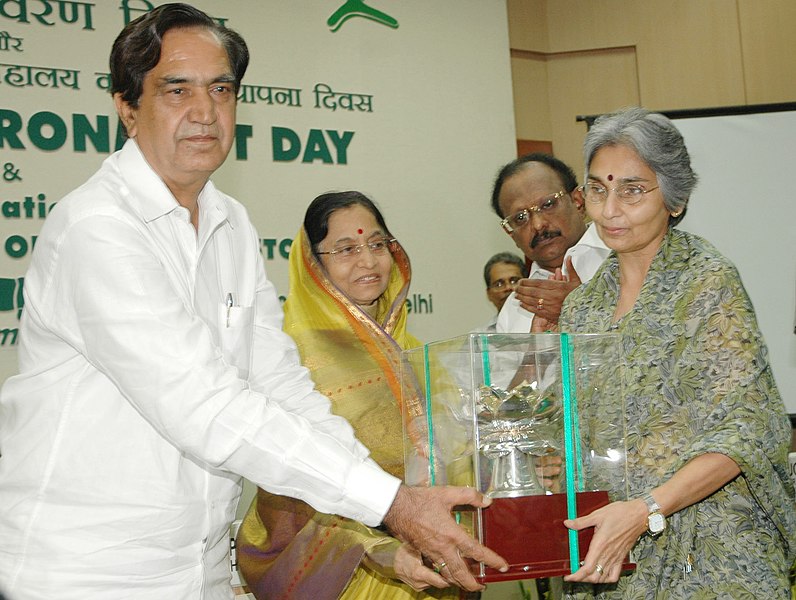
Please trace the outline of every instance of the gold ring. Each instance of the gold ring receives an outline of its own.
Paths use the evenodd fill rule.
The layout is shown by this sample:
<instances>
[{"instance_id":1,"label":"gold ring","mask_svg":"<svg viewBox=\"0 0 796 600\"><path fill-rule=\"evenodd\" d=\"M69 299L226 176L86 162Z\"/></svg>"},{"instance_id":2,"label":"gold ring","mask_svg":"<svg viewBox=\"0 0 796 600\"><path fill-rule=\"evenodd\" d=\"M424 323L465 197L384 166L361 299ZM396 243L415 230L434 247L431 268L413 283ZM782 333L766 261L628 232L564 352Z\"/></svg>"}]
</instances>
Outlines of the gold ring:
<instances>
[{"instance_id":1,"label":"gold ring","mask_svg":"<svg viewBox=\"0 0 796 600\"><path fill-rule=\"evenodd\" d=\"M595 570L598 574L602 575L604 572L604 568L601 564L597 564L595 568Z\"/></svg>"},{"instance_id":2,"label":"gold ring","mask_svg":"<svg viewBox=\"0 0 796 600\"><path fill-rule=\"evenodd\" d=\"M544 300L543 298L539 298L537 303L537 307L540 309L542 309L544 304Z\"/></svg>"},{"instance_id":3,"label":"gold ring","mask_svg":"<svg viewBox=\"0 0 796 600\"><path fill-rule=\"evenodd\" d=\"M444 560L443 562L437 565L436 563L434 566L434 570L436 573L440 573L441 569L442 569L447 566L447 564Z\"/></svg>"}]
</instances>

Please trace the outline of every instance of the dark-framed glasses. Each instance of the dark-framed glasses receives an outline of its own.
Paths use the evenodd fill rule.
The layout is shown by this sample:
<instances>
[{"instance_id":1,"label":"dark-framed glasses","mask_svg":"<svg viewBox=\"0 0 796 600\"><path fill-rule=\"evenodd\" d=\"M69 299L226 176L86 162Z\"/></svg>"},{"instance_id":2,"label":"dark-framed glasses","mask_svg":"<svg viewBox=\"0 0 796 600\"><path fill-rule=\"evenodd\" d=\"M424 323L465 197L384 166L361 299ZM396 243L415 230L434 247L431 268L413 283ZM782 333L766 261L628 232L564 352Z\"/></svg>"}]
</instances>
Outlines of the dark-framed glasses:
<instances>
[{"instance_id":1,"label":"dark-framed glasses","mask_svg":"<svg viewBox=\"0 0 796 600\"><path fill-rule=\"evenodd\" d=\"M544 198L538 203L507 217L501 221L501 225L505 232L510 234L528 224L531 219L531 212L535 212L539 214L552 214L560 205L560 199L568 193L563 190Z\"/></svg>"},{"instance_id":2,"label":"dark-framed glasses","mask_svg":"<svg viewBox=\"0 0 796 600\"><path fill-rule=\"evenodd\" d=\"M517 276L513 276L507 279L498 279L494 281L489 285L489 289L494 289L499 290L507 288L514 289L516 288L521 277Z\"/></svg>"},{"instance_id":3,"label":"dark-framed glasses","mask_svg":"<svg viewBox=\"0 0 796 600\"><path fill-rule=\"evenodd\" d=\"M321 255L330 255L332 259L338 262L348 262L356 259L364 248L368 248L371 254L375 256L382 256L394 250L397 244L397 239L393 238L384 237L382 238L376 238L362 244L348 244L337 246L329 251L317 251L316 254Z\"/></svg>"},{"instance_id":4,"label":"dark-framed glasses","mask_svg":"<svg viewBox=\"0 0 796 600\"><path fill-rule=\"evenodd\" d=\"M658 189L659 185L649 189L642 185L635 183L625 183L612 188L608 188L599 183L589 182L579 187L587 201L597 204L605 201L611 191L615 192L617 199L624 204L632 205L638 203L648 193Z\"/></svg>"}]
</instances>

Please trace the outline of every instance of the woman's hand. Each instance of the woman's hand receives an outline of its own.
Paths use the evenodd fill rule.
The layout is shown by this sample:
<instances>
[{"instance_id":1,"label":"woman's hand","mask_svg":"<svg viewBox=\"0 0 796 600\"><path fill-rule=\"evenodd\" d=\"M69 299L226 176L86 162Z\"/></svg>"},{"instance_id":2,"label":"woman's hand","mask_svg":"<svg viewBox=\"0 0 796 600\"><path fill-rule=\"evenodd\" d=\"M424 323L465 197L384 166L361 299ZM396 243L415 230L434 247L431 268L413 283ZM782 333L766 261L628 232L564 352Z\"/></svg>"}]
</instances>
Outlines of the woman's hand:
<instances>
[{"instance_id":1,"label":"woman's hand","mask_svg":"<svg viewBox=\"0 0 796 600\"><path fill-rule=\"evenodd\" d=\"M563 579L574 582L609 583L617 581L621 572L622 561L638 539L647 529L649 511L643 499L636 499L612 503L578 519L563 521L566 526L577 531L594 526L595 532L583 564L579 570ZM740 474L740 468L731 457L717 453L706 453L693 458L676 472L668 481L650 491L664 515L670 515L705 498L725 485Z\"/></svg>"},{"instance_id":2,"label":"woman's hand","mask_svg":"<svg viewBox=\"0 0 796 600\"><path fill-rule=\"evenodd\" d=\"M425 565L419 552L409 544L403 543L396 550L393 567L395 571L396 577L417 591L421 591L430 587L444 588L450 585L441 575Z\"/></svg>"},{"instance_id":3,"label":"woman's hand","mask_svg":"<svg viewBox=\"0 0 796 600\"><path fill-rule=\"evenodd\" d=\"M594 526L594 534L584 561L579 570L563 578L567 582L612 583L618 581L625 558L638 539L647 529L648 508L643 500L635 499L624 502L614 502L587 515L573 520L565 520L564 524L569 528L579 531Z\"/></svg>"}]
</instances>

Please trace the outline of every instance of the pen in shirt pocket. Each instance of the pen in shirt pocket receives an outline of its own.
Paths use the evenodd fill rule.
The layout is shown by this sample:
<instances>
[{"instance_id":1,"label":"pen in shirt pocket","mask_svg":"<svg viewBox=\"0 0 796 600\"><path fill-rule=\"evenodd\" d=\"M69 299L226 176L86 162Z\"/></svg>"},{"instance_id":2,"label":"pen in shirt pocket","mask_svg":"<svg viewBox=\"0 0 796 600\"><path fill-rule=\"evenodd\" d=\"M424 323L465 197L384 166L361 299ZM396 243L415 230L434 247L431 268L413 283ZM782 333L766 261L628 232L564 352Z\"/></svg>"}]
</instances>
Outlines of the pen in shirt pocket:
<instances>
[{"instance_id":1,"label":"pen in shirt pocket","mask_svg":"<svg viewBox=\"0 0 796 600\"><path fill-rule=\"evenodd\" d=\"M227 309L226 314L226 327L229 328L230 324L230 316L231 308L233 307L234 301L232 293L231 292L226 295L226 305Z\"/></svg>"}]
</instances>

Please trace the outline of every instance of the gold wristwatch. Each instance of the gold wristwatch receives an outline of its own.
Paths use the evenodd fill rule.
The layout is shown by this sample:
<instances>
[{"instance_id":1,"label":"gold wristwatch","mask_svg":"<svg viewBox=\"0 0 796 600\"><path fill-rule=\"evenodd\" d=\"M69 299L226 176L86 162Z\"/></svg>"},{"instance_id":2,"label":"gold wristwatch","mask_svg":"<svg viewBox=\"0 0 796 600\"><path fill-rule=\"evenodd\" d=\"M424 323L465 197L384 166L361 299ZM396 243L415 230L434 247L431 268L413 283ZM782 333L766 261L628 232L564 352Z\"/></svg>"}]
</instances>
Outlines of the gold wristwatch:
<instances>
[{"instance_id":1,"label":"gold wristwatch","mask_svg":"<svg viewBox=\"0 0 796 600\"><path fill-rule=\"evenodd\" d=\"M660 534L665 530L667 525L665 516L661 513L661 508L649 493L643 496L643 500L646 504L649 512L648 517L648 531L652 536L656 536Z\"/></svg>"}]
</instances>

